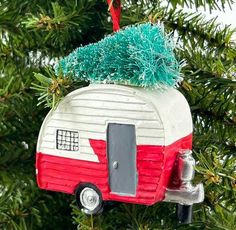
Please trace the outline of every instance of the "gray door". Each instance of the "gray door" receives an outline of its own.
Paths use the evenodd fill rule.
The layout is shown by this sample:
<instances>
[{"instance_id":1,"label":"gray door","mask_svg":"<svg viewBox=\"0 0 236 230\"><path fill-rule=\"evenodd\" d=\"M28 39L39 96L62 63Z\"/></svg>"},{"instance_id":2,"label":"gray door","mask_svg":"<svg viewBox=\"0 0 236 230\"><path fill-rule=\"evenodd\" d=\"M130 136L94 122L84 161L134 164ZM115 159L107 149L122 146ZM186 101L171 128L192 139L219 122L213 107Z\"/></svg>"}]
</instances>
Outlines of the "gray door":
<instances>
[{"instance_id":1,"label":"gray door","mask_svg":"<svg viewBox=\"0 0 236 230\"><path fill-rule=\"evenodd\" d=\"M136 143L135 126L133 125L121 124L117 124L109 123L107 131L107 145L108 151L109 173L109 180L111 191L115 193L119 193L121 195L135 195L136 191L137 182L136 161Z\"/></svg>"}]
</instances>

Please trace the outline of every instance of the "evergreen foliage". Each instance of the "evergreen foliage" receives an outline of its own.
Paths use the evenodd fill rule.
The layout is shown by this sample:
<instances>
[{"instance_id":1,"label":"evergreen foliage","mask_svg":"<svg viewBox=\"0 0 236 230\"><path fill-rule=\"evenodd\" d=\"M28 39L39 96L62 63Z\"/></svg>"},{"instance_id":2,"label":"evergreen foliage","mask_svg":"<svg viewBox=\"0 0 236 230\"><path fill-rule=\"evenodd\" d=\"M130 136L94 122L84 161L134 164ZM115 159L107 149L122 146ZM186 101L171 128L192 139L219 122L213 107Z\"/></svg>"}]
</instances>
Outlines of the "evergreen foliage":
<instances>
[{"instance_id":1,"label":"evergreen foliage","mask_svg":"<svg viewBox=\"0 0 236 230\"><path fill-rule=\"evenodd\" d=\"M71 53L77 47L101 40L106 35L111 34L112 24L107 20L108 16L106 1L88 0L76 0L34 1L16 0L12 1L0 0L0 229L76 229L77 225L81 229L219 229L234 230L236 226L236 110L235 102L236 94L235 68L236 54L236 46L232 39L235 29L228 26L224 27L218 25L216 20L206 20L200 13L185 13L179 7L187 4L197 8L202 6L211 10L216 9L222 10L234 1L202 0L187 1L170 0L167 7L162 7L158 1L150 0L123 0L122 26L148 21L164 23L167 33L178 34L178 43L175 51L179 61L184 60L181 72L184 79L179 88L186 97L190 104L194 120L194 154L197 161L197 175L196 181L203 181L206 193L206 198L203 204L194 205L194 219L192 225L180 226L176 222L174 204L162 203L149 207L134 205L122 204L106 212L101 216L88 218L75 207L71 196L39 190L35 183L34 162L35 146L40 126L48 110L41 105L36 107L38 94L30 87L41 87L40 93L51 107L56 94L60 95L87 84L83 80L76 86L71 76L62 76L68 80L65 85L61 84L59 76L52 77L52 72L47 73L44 67ZM34 72L44 74L48 79L34 78ZM68 85L68 81L72 81L71 87L63 87ZM47 91L51 89L49 97Z\"/></svg>"}]
</instances>

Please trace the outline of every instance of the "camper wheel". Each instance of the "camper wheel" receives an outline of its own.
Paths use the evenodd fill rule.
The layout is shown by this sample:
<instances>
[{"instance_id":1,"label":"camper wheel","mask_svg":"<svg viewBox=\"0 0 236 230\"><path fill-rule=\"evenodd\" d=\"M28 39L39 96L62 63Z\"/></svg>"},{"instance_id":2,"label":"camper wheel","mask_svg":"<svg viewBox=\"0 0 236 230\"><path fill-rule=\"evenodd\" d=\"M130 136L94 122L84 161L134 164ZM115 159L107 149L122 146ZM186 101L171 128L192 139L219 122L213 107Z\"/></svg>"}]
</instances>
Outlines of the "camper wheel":
<instances>
[{"instance_id":1,"label":"camper wheel","mask_svg":"<svg viewBox=\"0 0 236 230\"><path fill-rule=\"evenodd\" d=\"M78 206L85 214L90 215L101 213L103 209L103 205L102 196L100 192L97 187L92 184L87 183L85 184L80 184L77 189L76 192L76 201Z\"/></svg>"}]
</instances>

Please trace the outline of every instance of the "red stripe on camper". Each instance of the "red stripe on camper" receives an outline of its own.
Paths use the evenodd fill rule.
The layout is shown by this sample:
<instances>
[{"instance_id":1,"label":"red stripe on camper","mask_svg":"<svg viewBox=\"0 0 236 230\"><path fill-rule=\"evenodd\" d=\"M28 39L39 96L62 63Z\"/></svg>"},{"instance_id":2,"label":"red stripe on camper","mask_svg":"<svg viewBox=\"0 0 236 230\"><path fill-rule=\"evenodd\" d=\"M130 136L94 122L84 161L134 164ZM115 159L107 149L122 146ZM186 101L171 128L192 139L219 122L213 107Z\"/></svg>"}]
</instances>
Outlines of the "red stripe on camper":
<instances>
[{"instance_id":1,"label":"red stripe on camper","mask_svg":"<svg viewBox=\"0 0 236 230\"><path fill-rule=\"evenodd\" d=\"M102 162L93 162L73 159L62 157L45 154L39 152L36 156L36 167L38 172L37 177L37 182L40 188L48 190L58 191L66 193L73 194L75 190L79 183L89 182L94 184L100 189L102 193L108 193L108 170L106 160Z\"/></svg>"},{"instance_id":2,"label":"red stripe on camper","mask_svg":"<svg viewBox=\"0 0 236 230\"><path fill-rule=\"evenodd\" d=\"M178 152L181 149L192 149L192 134L191 134L183 138L168 146L140 145L137 146L137 162L138 182L136 196L132 197L126 196L121 196L116 194L112 194L109 187L109 182L108 163L106 153L106 141L102 140L89 140L90 144L98 158L100 162L92 162L83 160L79 160L56 156L49 155L42 153L37 153L36 162L36 167L38 170L37 181L40 188L50 190L73 194L79 183L89 182L97 186L101 192L104 200L114 200L124 202L136 203L150 205L156 202L164 199L166 187L169 186L171 177Z\"/></svg>"}]
</instances>

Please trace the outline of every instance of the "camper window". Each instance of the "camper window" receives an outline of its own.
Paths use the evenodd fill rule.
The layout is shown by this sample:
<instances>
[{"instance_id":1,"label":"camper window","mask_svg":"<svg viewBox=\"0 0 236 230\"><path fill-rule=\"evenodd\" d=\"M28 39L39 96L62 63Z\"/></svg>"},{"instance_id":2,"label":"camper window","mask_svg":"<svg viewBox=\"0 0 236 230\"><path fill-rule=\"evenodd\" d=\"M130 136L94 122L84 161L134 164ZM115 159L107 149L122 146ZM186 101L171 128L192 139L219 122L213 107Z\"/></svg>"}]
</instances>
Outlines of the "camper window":
<instances>
[{"instance_id":1,"label":"camper window","mask_svg":"<svg viewBox=\"0 0 236 230\"><path fill-rule=\"evenodd\" d=\"M80 150L79 149L79 133L75 131L63 130L59 130L59 128L56 132L56 148L59 150L76 151Z\"/></svg>"}]
</instances>

